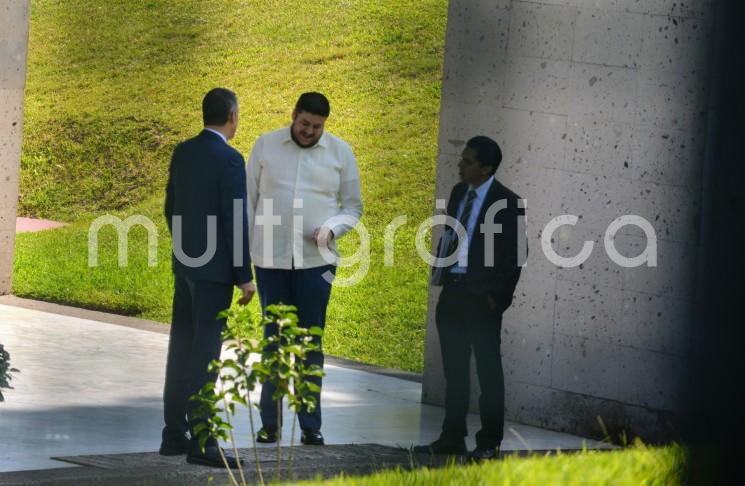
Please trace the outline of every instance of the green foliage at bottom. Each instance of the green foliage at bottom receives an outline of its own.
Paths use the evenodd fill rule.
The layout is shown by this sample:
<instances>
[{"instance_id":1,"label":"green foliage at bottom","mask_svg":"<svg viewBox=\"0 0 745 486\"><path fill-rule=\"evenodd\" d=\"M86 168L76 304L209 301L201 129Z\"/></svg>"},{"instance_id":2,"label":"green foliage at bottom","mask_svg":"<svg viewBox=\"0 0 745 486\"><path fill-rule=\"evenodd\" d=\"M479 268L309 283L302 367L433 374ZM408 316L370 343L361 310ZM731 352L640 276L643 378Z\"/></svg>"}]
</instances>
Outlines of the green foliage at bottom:
<instances>
[{"instance_id":1,"label":"green foliage at bottom","mask_svg":"<svg viewBox=\"0 0 745 486\"><path fill-rule=\"evenodd\" d=\"M640 444L631 449L610 452L590 451L577 454L564 454L556 456L523 458L509 457L502 460L478 465L458 466L454 465L438 469L419 469L412 471L391 471L363 477L342 476L325 481L321 480L298 483L303 485L346 486L411 485L425 485L429 486L446 485L468 486L473 485L607 485L621 486L658 485L679 485L684 463L684 450L678 445L661 448L650 448Z\"/></svg>"}]
</instances>

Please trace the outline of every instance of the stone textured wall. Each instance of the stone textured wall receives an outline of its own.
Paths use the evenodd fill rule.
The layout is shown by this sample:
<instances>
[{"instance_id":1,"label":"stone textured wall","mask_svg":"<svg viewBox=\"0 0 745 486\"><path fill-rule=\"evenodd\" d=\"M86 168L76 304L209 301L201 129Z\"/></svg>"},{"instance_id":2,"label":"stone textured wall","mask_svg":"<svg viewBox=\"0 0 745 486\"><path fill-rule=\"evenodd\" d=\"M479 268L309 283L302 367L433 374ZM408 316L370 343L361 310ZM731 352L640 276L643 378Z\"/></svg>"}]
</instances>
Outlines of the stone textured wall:
<instances>
[{"instance_id":1,"label":"stone textured wall","mask_svg":"<svg viewBox=\"0 0 745 486\"><path fill-rule=\"evenodd\" d=\"M18 195L23 117L23 102L25 87L29 10L28 0L0 0L0 295L10 291L13 260L13 248L15 236L15 223Z\"/></svg>"},{"instance_id":2,"label":"stone textured wall","mask_svg":"<svg viewBox=\"0 0 745 486\"><path fill-rule=\"evenodd\" d=\"M686 363L695 273L699 207L709 95L714 6L711 0L451 0L447 32L438 159L437 197L446 198L457 179L456 165L466 140L477 133L491 136L503 146L504 160L496 176L527 200L530 255L512 307L504 316L502 343L507 392L507 419L595 436L600 433L595 416L601 416L612 430L623 428L650 438L666 436L670 416L680 404L680 372ZM658 237L658 267L623 268L613 263L604 250L603 237L610 222L624 214L638 214L652 223ZM438 340L433 317L438 288L430 292L423 401L442 404L444 391ZM558 268L541 251L540 235L547 222L560 214L576 214L580 219L576 226L563 226L554 233L553 248L562 256L576 256L585 240L596 243L590 258L579 268ZM640 230L627 225L615 238L616 247L625 256L637 256L647 244Z\"/></svg>"}]
</instances>

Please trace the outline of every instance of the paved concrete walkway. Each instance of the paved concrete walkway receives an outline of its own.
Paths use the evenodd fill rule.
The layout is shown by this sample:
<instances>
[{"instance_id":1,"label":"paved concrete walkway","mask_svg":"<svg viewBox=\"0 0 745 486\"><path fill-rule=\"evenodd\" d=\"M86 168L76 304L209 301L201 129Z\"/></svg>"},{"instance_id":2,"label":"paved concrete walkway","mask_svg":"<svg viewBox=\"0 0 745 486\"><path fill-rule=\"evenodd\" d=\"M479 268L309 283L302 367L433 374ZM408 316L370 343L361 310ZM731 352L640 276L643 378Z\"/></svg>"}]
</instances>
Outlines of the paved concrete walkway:
<instances>
[{"instance_id":1,"label":"paved concrete walkway","mask_svg":"<svg viewBox=\"0 0 745 486\"><path fill-rule=\"evenodd\" d=\"M66 226L66 223L63 223L49 220L20 217L16 217L16 233L34 232Z\"/></svg>"},{"instance_id":2,"label":"paved concrete walkway","mask_svg":"<svg viewBox=\"0 0 745 486\"><path fill-rule=\"evenodd\" d=\"M5 403L0 403L0 436L4 445L0 450L0 472L67 467L73 466L50 457L156 451L159 445L162 416L161 396L168 336L155 324L142 321L138 328L122 325L127 319L112 315L107 323L107 314L82 312L89 319L0 304L0 340L11 354L12 364L22 371L12 380L15 390L7 390ZM405 447L437 438L442 417L442 408L420 404L421 385L417 382L337 365L327 365L323 393L324 433L328 444L374 443ZM549 449L605 448L604 444L574 436L508 422L503 450ZM248 418L246 412L238 419L239 446L250 447ZM469 417L469 426L473 432L478 429L478 416ZM283 437L290 438L288 419ZM474 446L472 434L468 439L469 447Z\"/></svg>"}]
</instances>

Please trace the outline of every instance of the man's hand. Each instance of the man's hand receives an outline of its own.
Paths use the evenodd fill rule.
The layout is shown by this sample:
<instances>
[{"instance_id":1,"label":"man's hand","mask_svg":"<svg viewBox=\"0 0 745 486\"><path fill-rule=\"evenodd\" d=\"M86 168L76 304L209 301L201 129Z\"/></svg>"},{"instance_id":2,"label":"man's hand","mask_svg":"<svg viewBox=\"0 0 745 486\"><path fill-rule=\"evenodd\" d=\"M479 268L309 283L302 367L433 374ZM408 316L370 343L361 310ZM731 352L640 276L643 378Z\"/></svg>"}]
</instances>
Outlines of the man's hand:
<instances>
[{"instance_id":1,"label":"man's hand","mask_svg":"<svg viewBox=\"0 0 745 486\"><path fill-rule=\"evenodd\" d=\"M491 294L487 294L486 298L487 300L487 304L490 310L492 311L496 310L497 306L497 302Z\"/></svg>"},{"instance_id":2,"label":"man's hand","mask_svg":"<svg viewBox=\"0 0 745 486\"><path fill-rule=\"evenodd\" d=\"M242 291L242 296L238 302L241 305L247 305L252 299L256 291L256 284L252 281L236 286Z\"/></svg>"},{"instance_id":3,"label":"man's hand","mask_svg":"<svg viewBox=\"0 0 745 486\"><path fill-rule=\"evenodd\" d=\"M334 237L334 233L330 228L326 227L322 227L316 229L313 234L313 238L318 246L327 246L332 241Z\"/></svg>"}]
</instances>

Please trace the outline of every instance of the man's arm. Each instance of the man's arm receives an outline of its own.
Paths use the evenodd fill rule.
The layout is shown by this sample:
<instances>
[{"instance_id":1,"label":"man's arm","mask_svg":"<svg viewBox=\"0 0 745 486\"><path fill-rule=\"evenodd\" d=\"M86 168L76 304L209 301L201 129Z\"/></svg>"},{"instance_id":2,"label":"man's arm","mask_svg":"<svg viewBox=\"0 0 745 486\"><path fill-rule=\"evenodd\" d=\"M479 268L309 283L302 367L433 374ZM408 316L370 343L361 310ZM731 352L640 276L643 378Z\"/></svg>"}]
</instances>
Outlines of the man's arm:
<instances>
[{"instance_id":1,"label":"man's arm","mask_svg":"<svg viewBox=\"0 0 745 486\"><path fill-rule=\"evenodd\" d=\"M439 259L448 256L443 254L450 245L451 240L454 236L451 231L448 227L442 229L443 230L434 253ZM431 271L431 281L432 285L442 286L444 282L444 278L447 268L443 266L432 266ZM456 207L454 203L459 184L456 184L451 190L445 211L445 215L455 218L455 212L452 208ZM436 213L440 214L438 210Z\"/></svg>"},{"instance_id":2,"label":"man's arm","mask_svg":"<svg viewBox=\"0 0 745 486\"><path fill-rule=\"evenodd\" d=\"M259 196L259 187L262 170L260 159L263 143L263 139L261 136L256 142L250 154L248 164L245 170L245 175L247 195L247 212L248 222L247 231L251 231L254 227L255 217Z\"/></svg>"},{"instance_id":3,"label":"man's arm","mask_svg":"<svg viewBox=\"0 0 745 486\"><path fill-rule=\"evenodd\" d=\"M169 168L169 174L166 191L164 214L169 231L172 235L172 217L174 213L174 196L173 177L172 173L176 154L177 147L172 156Z\"/></svg>"},{"instance_id":4,"label":"man's arm","mask_svg":"<svg viewBox=\"0 0 745 486\"><path fill-rule=\"evenodd\" d=\"M246 190L245 167L243 158L240 154L236 153L231 156L230 162L223 169L219 179L220 199L220 209L222 221L224 242L229 250L230 257L233 263L234 283L239 286L253 280L248 244L248 228L246 206ZM236 255L236 244L240 245L240 255ZM235 258L241 255L242 263ZM240 222L241 227L236 227L236 222ZM234 232L243 229L239 235ZM235 201L239 201L239 205L235 205ZM236 210L241 212L236 215Z\"/></svg>"},{"instance_id":5,"label":"man's arm","mask_svg":"<svg viewBox=\"0 0 745 486\"><path fill-rule=\"evenodd\" d=\"M499 213L496 222L502 224L502 232L494 240L494 261L493 276L487 290L487 296L489 303L502 312L511 305L514 291L522 269L518 262L519 244L518 238L526 238L527 236L518 232L518 217L524 217L526 210L517 207L517 198L510 198L506 209Z\"/></svg>"},{"instance_id":6,"label":"man's arm","mask_svg":"<svg viewBox=\"0 0 745 486\"><path fill-rule=\"evenodd\" d=\"M331 238L338 239L351 229L358 222L362 215L363 211L363 205L361 196L360 177L356 159L351 149L345 145L342 154L341 183L338 197L339 201L339 211L336 216L329 219L324 226L332 231Z\"/></svg>"}]
</instances>

